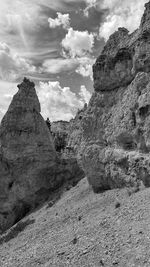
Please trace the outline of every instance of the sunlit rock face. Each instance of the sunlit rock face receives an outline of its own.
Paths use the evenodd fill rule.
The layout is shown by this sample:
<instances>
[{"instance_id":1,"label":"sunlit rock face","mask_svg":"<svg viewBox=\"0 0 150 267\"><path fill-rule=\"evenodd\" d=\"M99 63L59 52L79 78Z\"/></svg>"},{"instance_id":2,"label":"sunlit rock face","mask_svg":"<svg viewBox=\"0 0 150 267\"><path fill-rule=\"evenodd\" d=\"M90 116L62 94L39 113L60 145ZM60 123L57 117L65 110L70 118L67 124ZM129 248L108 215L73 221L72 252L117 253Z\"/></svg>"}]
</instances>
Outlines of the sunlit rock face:
<instances>
[{"instance_id":1,"label":"sunlit rock face","mask_svg":"<svg viewBox=\"0 0 150 267\"><path fill-rule=\"evenodd\" d=\"M130 35L126 29L121 28L111 36L99 57L93 67L93 74L95 91L85 112L82 119L80 129L82 136L80 146L78 146L78 159L82 166L88 179L89 183L93 188L95 192L102 190L127 186L139 186L141 185L150 186L150 51L149 45L150 37L149 31L150 27L150 21L149 17L150 9L150 2L148 2L139 29Z\"/></svg>"},{"instance_id":2,"label":"sunlit rock face","mask_svg":"<svg viewBox=\"0 0 150 267\"><path fill-rule=\"evenodd\" d=\"M38 196L38 191L42 188L48 189L54 185L56 158L56 154L50 133L40 113L40 104L35 91L34 84L25 78L22 84L18 85L18 93L14 96L12 101L6 114L2 120L0 128L0 145L1 143L0 152L0 228L3 230L9 227L33 206L36 204L36 199Z\"/></svg>"}]
</instances>

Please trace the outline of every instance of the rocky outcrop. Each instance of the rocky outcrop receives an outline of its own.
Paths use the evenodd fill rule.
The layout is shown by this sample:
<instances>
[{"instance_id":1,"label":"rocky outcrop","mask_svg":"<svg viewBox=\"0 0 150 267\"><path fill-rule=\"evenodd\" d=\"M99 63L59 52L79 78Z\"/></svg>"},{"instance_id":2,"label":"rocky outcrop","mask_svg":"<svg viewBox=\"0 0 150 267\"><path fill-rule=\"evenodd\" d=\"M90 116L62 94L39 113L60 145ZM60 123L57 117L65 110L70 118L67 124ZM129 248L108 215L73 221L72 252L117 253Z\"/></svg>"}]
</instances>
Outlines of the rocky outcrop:
<instances>
[{"instance_id":1,"label":"rocky outcrop","mask_svg":"<svg viewBox=\"0 0 150 267\"><path fill-rule=\"evenodd\" d=\"M52 136L45 122L40 113L40 104L34 87L34 83L25 78L23 81L18 87L19 90L13 99L6 114L2 120L0 128L0 231L3 231L11 226L33 209L48 198L51 193L65 183L69 184L77 183L82 178L84 174L78 166L76 161L73 159L62 159L58 157L54 145Z\"/></svg>"},{"instance_id":2,"label":"rocky outcrop","mask_svg":"<svg viewBox=\"0 0 150 267\"><path fill-rule=\"evenodd\" d=\"M150 9L150 2L148 2L139 29L130 35L125 28L120 28L111 36L99 57L93 67L93 74L95 91L85 112L81 123L80 130L82 133L81 143L78 147L78 160L82 165L89 182L95 191L127 186L139 186L143 184L150 187L150 107L150 55L149 51L150 31L150 23L149 19Z\"/></svg>"},{"instance_id":3,"label":"rocky outcrop","mask_svg":"<svg viewBox=\"0 0 150 267\"><path fill-rule=\"evenodd\" d=\"M138 72L150 72L150 52L149 54L150 46L149 42L150 38L150 21L149 17L150 13L150 1L145 6L146 8L143 16L141 22L140 28L131 34L129 34L128 30L124 28L119 28L118 31L111 35L101 54L96 61L93 67L93 71L94 85L95 91L106 91L113 90L120 87L129 85L135 77Z\"/></svg>"},{"instance_id":4,"label":"rocky outcrop","mask_svg":"<svg viewBox=\"0 0 150 267\"><path fill-rule=\"evenodd\" d=\"M35 205L38 193L41 188L45 189L49 188L54 184L56 160L57 158L51 136L45 123L40 113L40 104L35 91L34 84L25 78L23 82L18 87L19 90L13 99L6 114L2 120L0 128L0 207L0 225L1 231L8 227L21 217Z\"/></svg>"}]
</instances>

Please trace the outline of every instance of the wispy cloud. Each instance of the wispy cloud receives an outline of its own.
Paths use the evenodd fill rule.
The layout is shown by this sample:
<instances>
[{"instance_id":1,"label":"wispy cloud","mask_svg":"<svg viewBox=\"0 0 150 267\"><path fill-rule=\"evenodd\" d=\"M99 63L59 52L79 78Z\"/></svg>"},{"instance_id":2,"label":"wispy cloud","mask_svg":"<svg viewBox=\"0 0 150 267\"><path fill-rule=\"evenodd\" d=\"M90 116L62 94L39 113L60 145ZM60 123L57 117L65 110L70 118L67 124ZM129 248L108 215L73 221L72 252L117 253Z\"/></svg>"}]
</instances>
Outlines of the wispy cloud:
<instances>
[{"instance_id":1,"label":"wispy cloud","mask_svg":"<svg viewBox=\"0 0 150 267\"><path fill-rule=\"evenodd\" d=\"M12 52L8 45L4 43L0 43L0 78L3 80L9 81L13 81L17 79L21 75L23 75L27 73L32 73L36 71L35 67L30 64L30 62L19 56L16 53Z\"/></svg>"},{"instance_id":2,"label":"wispy cloud","mask_svg":"<svg viewBox=\"0 0 150 267\"><path fill-rule=\"evenodd\" d=\"M75 70L76 68L79 64L77 60L72 58L58 58L56 59L48 59L44 61L41 69L42 72L47 72L55 74L58 73L65 72L69 70Z\"/></svg>"}]
</instances>

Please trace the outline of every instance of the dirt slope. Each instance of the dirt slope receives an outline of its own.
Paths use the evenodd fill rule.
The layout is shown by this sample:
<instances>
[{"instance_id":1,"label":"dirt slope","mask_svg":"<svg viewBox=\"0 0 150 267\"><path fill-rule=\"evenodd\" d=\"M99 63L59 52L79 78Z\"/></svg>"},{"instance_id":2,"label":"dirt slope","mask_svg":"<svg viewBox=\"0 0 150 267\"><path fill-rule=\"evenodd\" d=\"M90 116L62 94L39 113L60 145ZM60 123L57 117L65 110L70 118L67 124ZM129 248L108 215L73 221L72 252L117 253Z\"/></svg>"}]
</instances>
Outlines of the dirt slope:
<instances>
[{"instance_id":1,"label":"dirt slope","mask_svg":"<svg viewBox=\"0 0 150 267\"><path fill-rule=\"evenodd\" d=\"M57 201L52 207L52 202L47 203L40 209L31 214L9 230L0 239L0 267L35 267L40 266L51 267L69 267L74 266L89 267L110 266L130 267L135 266L137 267L150 266L150 189L143 189L137 192L132 192L128 189L117 189L104 192L95 195L90 188L85 177L77 186L72 188L68 191L64 192L62 198Z\"/></svg>"}]
</instances>

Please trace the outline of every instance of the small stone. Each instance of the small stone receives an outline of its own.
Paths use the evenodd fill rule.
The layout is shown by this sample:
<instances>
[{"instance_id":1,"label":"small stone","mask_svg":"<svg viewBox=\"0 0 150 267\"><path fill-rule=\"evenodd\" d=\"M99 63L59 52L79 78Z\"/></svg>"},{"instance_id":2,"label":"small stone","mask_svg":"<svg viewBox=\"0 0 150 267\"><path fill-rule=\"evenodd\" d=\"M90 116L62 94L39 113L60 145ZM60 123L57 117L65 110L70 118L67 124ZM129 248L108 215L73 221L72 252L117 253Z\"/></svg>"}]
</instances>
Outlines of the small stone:
<instances>
[{"instance_id":1,"label":"small stone","mask_svg":"<svg viewBox=\"0 0 150 267\"><path fill-rule=\"evenodd\" d=\"M121 205L119 201L118 200L115 204L115 208L119 208Z\"/></svg>"},{"instance_id":2,"label":"small stone","mask_svg":"<svg viewBox=\"0 0 150 267\"><path fill-rule=\"evenodd\" d=\"M114 265L118 265L118 260L114 260L112 264Z\"/></svg>"},{"instance_id":3,"label":"small stone","mask_svg":"<svg viewBox=\"0 0 150 267\"><path fill-rule=\"evenodd\" d=\"M101 266L104 266L104 262L102 258L100 261Z\"/></svg>"},{"instance_id":4,"label":"small stone","mask_svg":"<svg viewBox=\"0 0 150 267\"><path fill-rule=\"evenodd\" d=\"M80 216L78 216L78 221L81 221L82 217Z\"/></svg>"},{"instance_id":5,"label":"small stone","mask_svg":"<svg viewBox=\"0 0 150 267\"><path fill-rule=\"evenodd\" d=\"M75 245L76 244L78 240L76 236L72 241L73 244Z\"/></svg>"}]
</instances>

